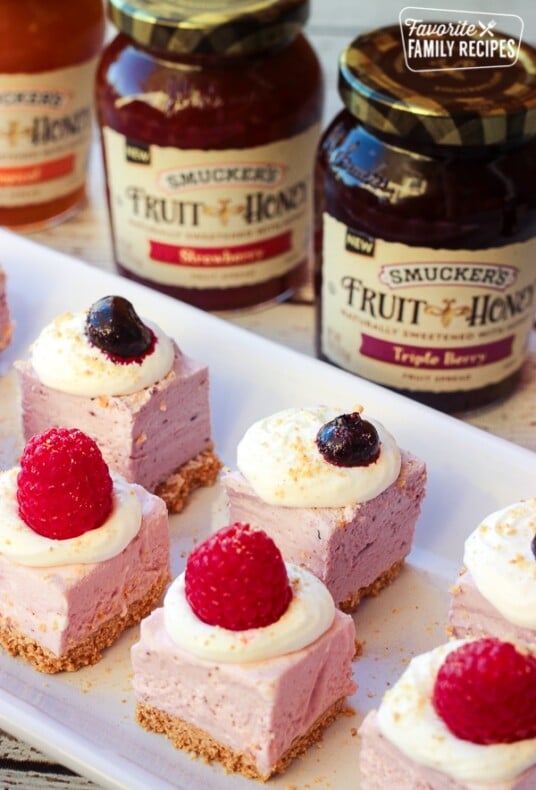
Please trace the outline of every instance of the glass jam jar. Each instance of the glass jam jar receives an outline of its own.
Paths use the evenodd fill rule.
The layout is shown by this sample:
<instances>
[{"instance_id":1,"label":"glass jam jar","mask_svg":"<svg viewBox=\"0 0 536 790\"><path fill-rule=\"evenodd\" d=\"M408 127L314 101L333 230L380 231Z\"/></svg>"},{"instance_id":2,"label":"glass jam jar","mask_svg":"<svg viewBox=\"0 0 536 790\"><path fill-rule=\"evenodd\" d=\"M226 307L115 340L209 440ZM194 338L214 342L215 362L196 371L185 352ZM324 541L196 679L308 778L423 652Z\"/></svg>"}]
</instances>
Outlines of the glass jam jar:
<instances>
[{"instance_id":1,"label":"glass jam jar","mask_svg":"<svg viewBox=\"0 0 536 790\"><path fill-rule=\"evenodd\" d=\"M317 348L320 358L449 413L480 406L512 392L522 367L533 319L536 265L536 51L523 44L516 64L508 68L418 72L406 68L399 27L392 26L356 38L340 57L339 90L345 106L325 131L319 147L317 166L316 256Z\"/></svg>"},{"instance_id":2,"label":"glass jam jar","mask_svg":"<svg viewBox=\"0 0 536 790\"><path fill-rule=\"evenodd\" d=\"M84 200L87 163L92 134L95 72L104 37L105 18L102 0L54 0L50 3L31 0L2 3L0 18L0 197L0 224L19 229L33 229L65 219L77 209Z\"/></svg>"},{"instance_id":3,"label":"glass jam jar","mask_svg":"<svg viewBox=\"0 0 536 790\"><path fill-rule=\"evenodd\" d=\"M107 183L108 203L116 266L122 274L206 310L234 310L283 299L303 283L308 263L312 272L313 176L323 102L323 83L319 59L301 31L309 11L307 0L212 0L165 2L110 0L109 13L120 34L106 47L98 70L97 102Z\"/></svg>"}]
</instances>

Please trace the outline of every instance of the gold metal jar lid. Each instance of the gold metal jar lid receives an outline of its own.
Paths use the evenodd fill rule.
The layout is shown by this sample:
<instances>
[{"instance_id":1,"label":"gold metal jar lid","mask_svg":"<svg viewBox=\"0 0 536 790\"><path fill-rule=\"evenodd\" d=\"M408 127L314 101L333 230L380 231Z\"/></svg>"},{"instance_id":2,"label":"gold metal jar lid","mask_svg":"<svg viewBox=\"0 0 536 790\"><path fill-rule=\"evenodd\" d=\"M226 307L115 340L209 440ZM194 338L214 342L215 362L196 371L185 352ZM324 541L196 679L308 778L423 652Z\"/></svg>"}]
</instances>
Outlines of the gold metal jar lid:
<instances>
[{"instance_id":1,"label":"gold metal jar lid","mask_svg":"<svg viewBox=\"0 0 536 790\"><path fill-rule=\"evenodd\" d=\"M341 55L339 65L339 93L348 110L357 118L374 129L394 138L414 143L453 146L480 146L521 142L536 134L536 49L521 42L517 59L510 67L489 67L441 68L441 60L436 61L438 68L418 71L409 68L399 25L375 30L356 38Z\"/></svg>"},{"instance_id":2,"label":"gold metal jar lid","mask_svg":"<svg viewBox=\"0 0 536 790\"><path fill-rule=\"evenodd\" d=\"M213 0L121 0L109 0L109 16L116 27L139 44L148 48L178 54L220 54L231 55L252 53L293 39L302 29L309 15L309 0Z\"/></svg>"}]
</instances>

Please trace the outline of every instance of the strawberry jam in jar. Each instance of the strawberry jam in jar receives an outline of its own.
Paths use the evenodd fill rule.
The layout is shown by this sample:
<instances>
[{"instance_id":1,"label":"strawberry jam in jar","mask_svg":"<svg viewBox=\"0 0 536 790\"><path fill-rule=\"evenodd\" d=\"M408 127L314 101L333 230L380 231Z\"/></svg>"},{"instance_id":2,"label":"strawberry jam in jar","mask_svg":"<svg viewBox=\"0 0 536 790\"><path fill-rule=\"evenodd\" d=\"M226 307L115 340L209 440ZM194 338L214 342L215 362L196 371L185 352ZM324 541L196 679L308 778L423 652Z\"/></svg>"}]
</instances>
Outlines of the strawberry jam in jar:
<instances>
[{"instance_id":1,"label":"strawberry jam in jar","mask_svg":"<svg viewBox=\"0 0 536 790\"><path fill-rule=\"evenodd\" d=\"M104 37L105 16L102 0L50 0L44 3L33 0L18 0L2 3L0 15L0 195L0 224L17 229L35 229L64 220L78 209L84 201L87 164L92 136L95 73Z\"/></svg>"},{"instance_id":2,"label":"strawberry jam in jar","mask_svg":"<svg viewBox=\"0 0 536 790\"><path fill-rule=\"evenodd\" d=\"M302 284L312 258L313 176L323 100L321 69L316 55L301 31L309 13L307 0L210 0L166 2L110 0L109 13L120 33L105 49L98 72L97 104L106 174L108 203L116 266L122 274L206 310L235 310L284 299Z\"/></svg>"},{"instance_id":3,"label":"strawberry jam in jar","mask_svg":"<svg viewBox=\"0 0 536 790\"><path fill-rule=\"evenodd\" d=\"M523 362L534 317L536 266L536 51L521 43L518 60L506 69L498 63L481 69L476 61L466 60L462 70L436 60L425 72L408 68L398 25L359 36L340 56L339 90L345 106L324 132L317 159L316 258L317 354L327 361L439 409L453 412L481 406L513 391Z\"/></svg>"}]
</instances>

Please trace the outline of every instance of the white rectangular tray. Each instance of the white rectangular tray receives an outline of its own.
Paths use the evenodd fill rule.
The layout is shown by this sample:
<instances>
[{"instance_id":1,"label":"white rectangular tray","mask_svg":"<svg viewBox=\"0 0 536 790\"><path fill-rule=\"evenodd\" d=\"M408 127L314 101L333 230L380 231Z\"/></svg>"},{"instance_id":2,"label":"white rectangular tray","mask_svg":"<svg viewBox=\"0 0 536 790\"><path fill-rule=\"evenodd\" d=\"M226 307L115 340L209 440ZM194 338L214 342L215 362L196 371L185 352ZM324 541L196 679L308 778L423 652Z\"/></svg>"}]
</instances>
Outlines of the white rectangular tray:
<instances>
[{"instance_id":1,"label":"white rectangular tray","mask_svg":"<svg viewBox=\"0 0 536 790\"><path fill-rule=\"evenodd\" d=\"M270 781L271 788L358 789L358 743L356 730L365 712L377 705L385 687L399 675L411 656L443 641L449 587L460 565L464 538L486 514L520 498L535 496L536 456L532 453L309 357L303 356L165 296L37 245L23 237L0 231L0 259L8 275L8 294L16 326L12 346L0 357L0 466L12 465L19 449L17 395L11 364L27 354L28 346L47 322L65 310L87 308L95 299L117 293L131 299L140 315L156 319L187 353L210 364L214 435L218 454L227 465L234 466L236 441L253 420L285 407L326 402L345 410L359 402L394 433L400 443L427 461L429 479L427 496L418 526L414 549L400 578L376 599L364 601L355 617L359 639L365 642L364 656L354 664L359 690L351 701L356 715L339 720L326 734L321 744L296 761L283 776ZM135 627L113 646L98 665L73 674L45 676L31 670L21 661L0 653L0 726L105 787L138 790L166 788L228 790L258 786L240 777L225 775L219 767L210 767L175 750L164 737L147 733L135 724L129 650L138 635ZM197 494L185 513L171 519L173 573L181 571L187 551L210 531L226 523L225 503L217 486Z\"/></svg>"}]
</instances>

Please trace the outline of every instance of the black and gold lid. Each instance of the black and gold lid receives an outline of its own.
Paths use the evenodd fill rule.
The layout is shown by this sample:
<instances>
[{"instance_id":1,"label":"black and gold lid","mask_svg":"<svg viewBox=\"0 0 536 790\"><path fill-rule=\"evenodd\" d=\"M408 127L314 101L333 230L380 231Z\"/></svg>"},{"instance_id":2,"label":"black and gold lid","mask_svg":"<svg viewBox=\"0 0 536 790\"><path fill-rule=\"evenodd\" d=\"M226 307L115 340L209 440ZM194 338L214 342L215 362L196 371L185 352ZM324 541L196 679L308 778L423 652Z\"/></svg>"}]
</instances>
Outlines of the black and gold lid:
<instances>
[{"instance_id":1,"label":"black and gold lid","mask_svg":"<svg viewBox=\"0 0 536 790\"><path fill-rule=\"evenodd\" d=\"M393 138L417 143L450 146L479 146L519 143L536 134L536 50L527 44L520 43L516 62L507 67L493 67L492 61L484 68L441 68L441 61L436 61L437 68L418 71L408 67L400 27L393 26L375 30L356 38L341 55L339 66L339 93L348 110L366 125Z\"/></svg>"},{"instance_id":2,"label":"black and gold lid","mask_svg":"<svg viewBox=\"0 0 536 790\"><path fill-rule=\"evenodd\" d=\"M116 27L139 44L150 49L178 54L213 54L236 55L252 53L294 39L303 27L309 15L309 0L214 0L109 0L109 16Z\"/></svg>"}]
</instances>

